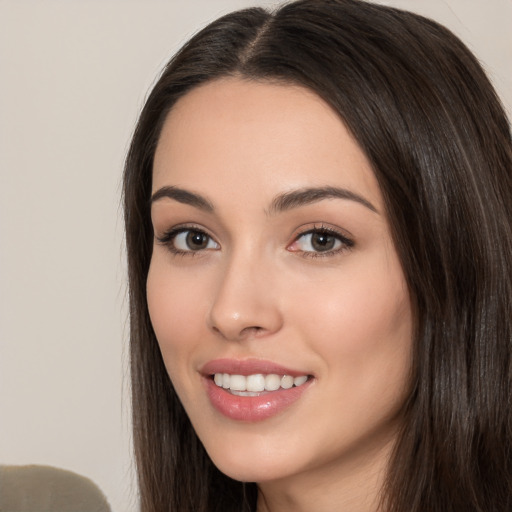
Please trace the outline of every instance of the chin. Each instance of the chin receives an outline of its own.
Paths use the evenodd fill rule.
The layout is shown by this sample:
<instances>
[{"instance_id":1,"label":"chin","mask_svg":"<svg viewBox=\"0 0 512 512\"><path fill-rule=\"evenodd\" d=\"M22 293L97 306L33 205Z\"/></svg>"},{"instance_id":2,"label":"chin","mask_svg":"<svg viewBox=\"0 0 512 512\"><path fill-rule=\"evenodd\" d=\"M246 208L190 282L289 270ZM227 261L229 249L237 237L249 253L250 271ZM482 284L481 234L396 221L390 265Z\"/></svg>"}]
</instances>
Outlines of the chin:
<instances>
[{"instance_id":1,"label":"chin","mask_svg":"<svg viewBox=\"0 0 512 512\"><path fill-rule=\"evenodd\" d=\"M253 457L245 451L239 451L234 448L233 449L225 448L221 453L218 447L212 453L208 452L213 463L222 473L235 480L243 482L260 482L276 480L289 476L292 471L290 457L287 457L287 463L283 464L276 455L269 452L267 456L259 452L258 456ZM295 461L295 466L297 465L297 461Z\"/></svg>"},{"instance_id":2,"label":"chin","mask_svg":"<svg viewBox=\"0 0 512 512\"><path fill-rule=\"evenodd\" d=\"M271 481L278 480L286 476L287 473L283 469L276 466L275 464L255 467L255 464L251 464L246 461L240 461L236 463L230 462L226 463L223 461L213 461L216 467L225 475L235 480L242 482L252 482L261 483L267 481Z\"/></svg>"}]
</instances>

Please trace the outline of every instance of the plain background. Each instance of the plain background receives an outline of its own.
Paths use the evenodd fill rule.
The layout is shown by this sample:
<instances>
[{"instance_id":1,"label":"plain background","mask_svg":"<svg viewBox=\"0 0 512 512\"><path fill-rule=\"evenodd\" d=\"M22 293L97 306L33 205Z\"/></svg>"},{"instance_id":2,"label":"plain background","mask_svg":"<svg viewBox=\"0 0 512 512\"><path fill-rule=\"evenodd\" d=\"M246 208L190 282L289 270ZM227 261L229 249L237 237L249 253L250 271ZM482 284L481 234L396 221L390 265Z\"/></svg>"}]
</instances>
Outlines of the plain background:
<instances>
[{"instance_id":1,"label":"plain background","mask_svg":"<svg viewBox=\"0 0 512 512\"><path fill-rule=\"evenodd\" d=\"M151 83L173 52L200 27L225 12L250 5L274 5L256 0L81 0L0 0L0 464L47 464L73 470L93 479L107 495L114 512L137 511L130 443L129 378L127 368L127 312L120 185L123 160L135 121ZM512 109L512 40L509 29L512 18L512 0L392 0L381 2L419 12L444 23L458 34L481 59L511 115Z\"/></svg>"}]
</instances>

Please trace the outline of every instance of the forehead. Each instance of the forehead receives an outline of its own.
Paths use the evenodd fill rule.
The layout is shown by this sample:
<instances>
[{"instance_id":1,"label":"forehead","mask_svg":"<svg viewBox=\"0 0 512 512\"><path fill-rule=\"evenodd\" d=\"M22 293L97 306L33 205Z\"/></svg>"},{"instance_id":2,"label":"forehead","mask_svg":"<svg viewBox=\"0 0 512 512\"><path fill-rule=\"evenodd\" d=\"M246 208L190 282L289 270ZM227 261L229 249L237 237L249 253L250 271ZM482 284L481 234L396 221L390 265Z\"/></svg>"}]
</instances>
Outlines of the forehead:
<instances>
[{"instance_id":1,"label":"forehead","mask_svg":"<svg viewBox=\"0 0 512 512\"><path fill-rule=\"evenodd\" d=\"M336 112L315 93L304 87L232 78L227 78L210 82L194 89L178 100L165 121L155 155L153 174L153 191L163 186L193 186L208 190L217 188L219 183L228 183L242 193L268 188L269 192L281 192L298 187L335 185L345 187L366 196L379 208L381 202L380 191L368 160Z\"/></svg>"}]
</instances>

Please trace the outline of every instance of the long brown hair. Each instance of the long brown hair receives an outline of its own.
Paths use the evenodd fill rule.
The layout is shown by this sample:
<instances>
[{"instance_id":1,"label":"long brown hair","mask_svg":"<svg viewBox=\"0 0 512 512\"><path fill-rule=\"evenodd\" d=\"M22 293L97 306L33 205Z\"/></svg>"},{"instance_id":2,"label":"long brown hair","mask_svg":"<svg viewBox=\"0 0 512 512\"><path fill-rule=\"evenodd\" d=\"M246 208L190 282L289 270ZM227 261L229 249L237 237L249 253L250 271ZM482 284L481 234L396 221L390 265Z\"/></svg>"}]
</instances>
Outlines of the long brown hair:
<instances>
[{"instance_id":1,"label":"long brown hair","mask_svg":"<svg viewBox=\"0 0 512 512\"><path fill-rule=\"evenodd\" d=\"M449 511L512 511L512 145L508 120L493 89L477 60L452 33L431 20L403 11L356 0L298 0L270 13L262 9L250 9L226 15L196 34L168 64L153 89L140 116L126 162L124 192L129 281L134 441L142 512L255 511L256 485L233 481L215 469L196 436L167 375L148 314L145 287L151 256L153 235L149 208L153 158L163 122L177 100L197 85L225 76L299 84L317 92L340 116L370 160L384 196L393 236L414 304L415 322L413 374L409 397L404 407L404 425L396 444L382 496L383 509L392 512Z\"/></svg>"}]
</instances>

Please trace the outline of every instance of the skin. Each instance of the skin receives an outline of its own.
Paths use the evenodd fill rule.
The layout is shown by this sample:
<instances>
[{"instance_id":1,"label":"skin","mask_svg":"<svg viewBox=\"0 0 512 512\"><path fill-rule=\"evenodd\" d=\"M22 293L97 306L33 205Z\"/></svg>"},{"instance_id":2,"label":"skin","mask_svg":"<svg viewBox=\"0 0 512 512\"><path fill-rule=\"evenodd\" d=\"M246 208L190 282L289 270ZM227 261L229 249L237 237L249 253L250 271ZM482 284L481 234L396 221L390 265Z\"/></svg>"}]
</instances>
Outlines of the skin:
<instances>
[{"instance_id":1,"label":"skin","mask_svg":"<svg viewBox=\"0 0 512 512\"><path fill-rule=\"evenodd\" d=\"M212 211L165 196L152 202L155 243L147 284L149 312L170 378L204 446L218 468L232 478L259 483L258 511L330 511L334 510L375 511L408 386L411 366L412 320L410 300L402 269L393 245L381 192L367 159L335 112L315 94L301 87L231 78L218 80L196 88L178 101L166 119L155 156L152 192L175 186L202 196L213 207ZM298 401L271 418L257 422L235 421L220 414L209 402L200 370L205 363L216 358L265 359L313 376L311 384ZM281 210L271 207L277 195L312 187L338 187L363 199L327 197ZM191 250L182 237L160 241L175 226L197 228L207 234L205 249ZM339 233L332 250L320 251L303 232L328 228ZM339 242L349 238L352 246Z\"/></svg>"}]
</instances>

